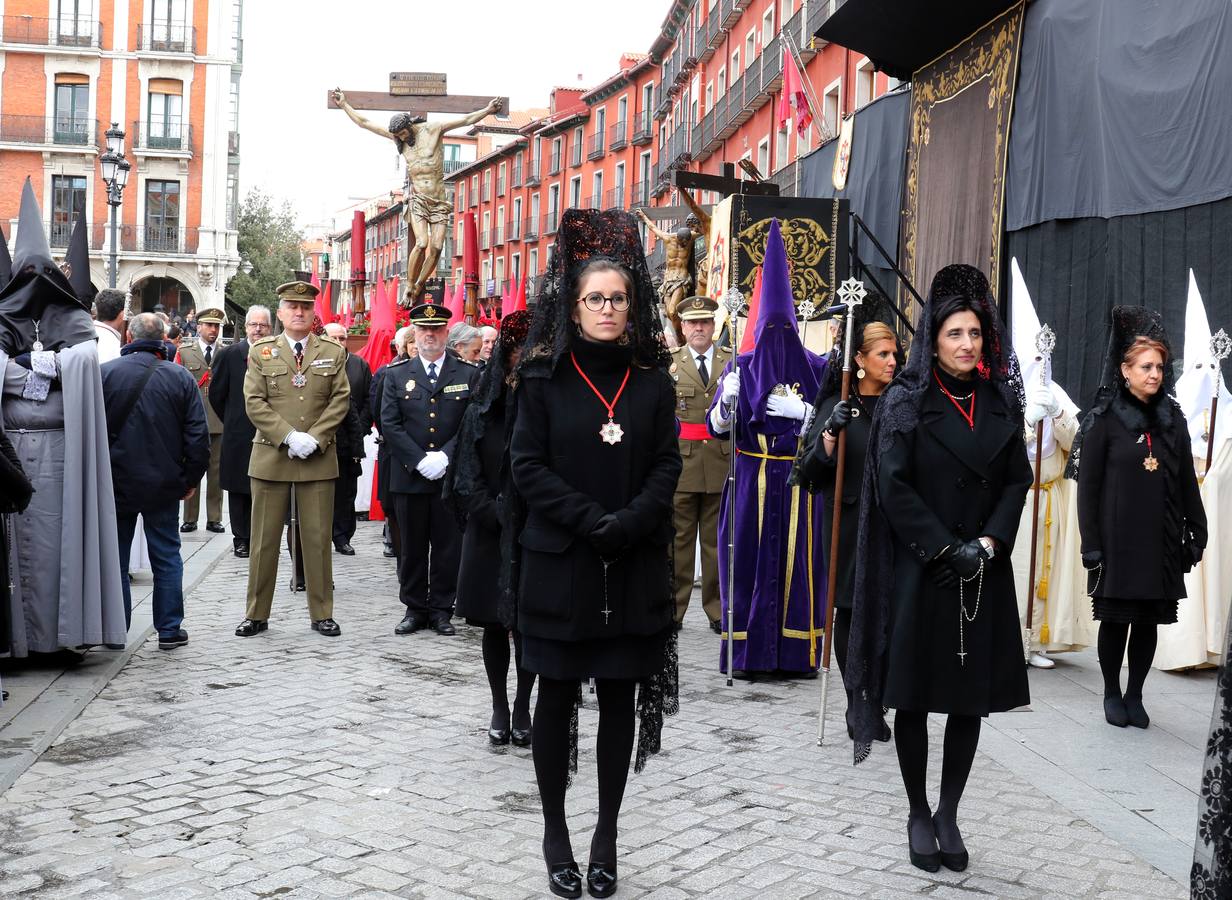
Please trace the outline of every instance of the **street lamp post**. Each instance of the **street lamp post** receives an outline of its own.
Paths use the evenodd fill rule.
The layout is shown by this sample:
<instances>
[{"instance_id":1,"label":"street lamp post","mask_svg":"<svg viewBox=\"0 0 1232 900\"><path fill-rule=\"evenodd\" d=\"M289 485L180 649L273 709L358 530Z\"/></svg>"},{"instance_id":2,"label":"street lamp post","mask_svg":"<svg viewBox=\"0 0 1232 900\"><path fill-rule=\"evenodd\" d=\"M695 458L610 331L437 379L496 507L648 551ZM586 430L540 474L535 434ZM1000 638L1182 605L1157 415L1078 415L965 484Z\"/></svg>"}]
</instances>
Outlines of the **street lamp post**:
<instances>
[{"instance_id":1,"label":"street lamp post","mask_svg":"<svg viewBox=\"0 0 1232 900\"><path fill-rule=\"evenodd\" d=\"M107 187L107 202L111 209L110 215L111 229L110 245L109 288L115 289L117 285L118 268L117 253L118 210L122 202L122 196L132 166L123 154L125 132L118 127L118 123L113 122L111 128L105 132L106 148L100 157L102 179Z\"/></svg>"}]
</instances>

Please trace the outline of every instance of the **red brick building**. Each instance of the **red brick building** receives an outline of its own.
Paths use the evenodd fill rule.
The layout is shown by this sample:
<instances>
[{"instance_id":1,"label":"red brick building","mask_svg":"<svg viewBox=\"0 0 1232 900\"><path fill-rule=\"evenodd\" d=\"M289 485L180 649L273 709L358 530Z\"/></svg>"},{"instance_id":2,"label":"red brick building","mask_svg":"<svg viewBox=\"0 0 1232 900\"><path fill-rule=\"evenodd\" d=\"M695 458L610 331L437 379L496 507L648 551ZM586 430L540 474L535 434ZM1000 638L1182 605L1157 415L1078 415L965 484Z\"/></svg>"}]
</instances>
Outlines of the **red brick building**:
<instances>
[{"instance_id":1,"label":"red brick building","mask_svg":"<svg viewBox=\"0 0 1232 900\"><path fill-rule=\"evenodd\" d=\"M480 297L502 296L525 270L533 277L542 274L562 211L568 208L662 208L661 221L670 224L682 218L679 198L671 184L672 172L679 169L720 175L724 164L748 159L787 196L797 193L797 161L835 133L840 119L896 85L864 58L838 46L813 41L812 36L833 10L833 0L673 0L647 54L622 55L615 74L591 89L555 88L547 115L522 127L515 139L456 171L451 177L457 188L454 278L461 277L462 221L465 212L475 212L480 238ZM790 47L802 71L817 124L804 135L778 125L777 108L782 87L784 47ZM708 205L716 199L704 192L699 201Z\"/></svg>"}]
</instances>

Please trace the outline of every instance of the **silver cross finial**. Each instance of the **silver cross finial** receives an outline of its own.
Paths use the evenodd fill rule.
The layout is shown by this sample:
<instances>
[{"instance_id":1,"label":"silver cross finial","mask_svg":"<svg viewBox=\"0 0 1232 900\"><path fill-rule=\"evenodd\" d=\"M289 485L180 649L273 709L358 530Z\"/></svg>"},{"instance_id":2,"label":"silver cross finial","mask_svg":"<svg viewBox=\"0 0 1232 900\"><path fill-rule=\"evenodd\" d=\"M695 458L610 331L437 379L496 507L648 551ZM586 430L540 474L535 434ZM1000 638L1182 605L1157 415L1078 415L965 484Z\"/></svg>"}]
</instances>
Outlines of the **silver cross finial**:
<instances>
[{"instance_id":1,"label":"silver cross finial","mask_svg":"<svg viewBox=\"0 0 1232 900\"><path fill-rule=\"evenodd\" d=\"M842 282L837 292L838 300L850 308L860 305L868 294L862 281L851 276Z\"/></svg>"},{"instance_id":2,"label":"silver cross finial","mask_svg":"<svg viewBox=\"0 0 1232 900\"><path fill-rule=\"evenodd\" d=\"M1222 327L1216 334L1212 336L1210 343L1210 351L1217 361L1221 362L1229 357L1232 353L1232 339Z\"/></svg>"},{"instance_id":3,"label":"silver cross finial","mask_svg":"<svg viewBox=\"0 0 1232 900\"><path fill-rule=\"evenodd\" d=\"M1035 343L1036 349L1042 358L1047 358L1051 356L1055 348L1056 342L1056 336L1052 329L1045 323L1035 337Z\"/></svg>"},{"instance_id":4,"label":"silver cross finial","mask_svg":"<svg viewBox=\"0 0 1232 900\"><path fill-rule=\"evenodd\" d=\"M734 285L729 288L723 299L724 305L732 317L736 316L743 310L745 303L745 299L743 293Z\"/></svg>"}]
</instances>

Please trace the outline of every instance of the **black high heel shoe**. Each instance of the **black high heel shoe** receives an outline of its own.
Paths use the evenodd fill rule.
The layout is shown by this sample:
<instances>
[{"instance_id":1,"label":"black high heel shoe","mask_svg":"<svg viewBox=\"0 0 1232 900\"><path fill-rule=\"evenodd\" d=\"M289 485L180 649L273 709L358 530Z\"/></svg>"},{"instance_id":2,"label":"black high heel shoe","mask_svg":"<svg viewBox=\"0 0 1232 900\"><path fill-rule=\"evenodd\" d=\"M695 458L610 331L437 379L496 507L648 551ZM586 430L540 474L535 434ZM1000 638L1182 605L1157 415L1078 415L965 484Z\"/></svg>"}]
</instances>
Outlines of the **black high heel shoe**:
<instances>
[{"instance_id":1,"label":"black high heel shoe","mask_svg":"<svg viewBox=\"0 0 1232 900\"><path fill-rule=\"evenodd\" d=\"M488 731L490 743L494 745L505 745L509 743L511 738L511 733L508 714L503 717L503 727L498 727L499 718L494 712Z\"/></svg>"},{"instance_id":2,"label":"black high heel shoe","mask_svg":"<svg viewBox=\"0 0 1232 900\"><path fill-rule=\"evenodd\" d=\"M601 898L611 897L616 891L617 885L617 868L615 863L597 863L593 861L589 863L587 876L586 876L588 892L592 897Z\"/></svg>"},{"instance_id":3,"label":"black high heel shoe","mask_svg":"<svg viewBox=\"0 0 1232 900\"><path fill-rule=\"evenodd\" d=\"M527 747L531 746L532 740L532 728L529 727L524 729L514 727L511 730L511 740L514 746L521 747Z\"/></svg>"},{"instance_id":4,"label":"black high heel shoe","mask_svg":"<svg viewBox=\"0 0 1232 900\"><path fill-rule=\"evenodd\" d=\"M560 863L552 863L547 861L546 840L544 846L544 856L547 869L549 890L553 895L566 898L580 898L582 889L580 872L576 861L570 860Z\"/></svg>"},{"instance_id":5,"label":"black high heel shoe","mask_svg":"<svg viewBox=\"0 0 1232 900\"><path fill-rule=\"evenodd\" d=\"M937 850L921 853L916 850L911 841L911 824L909 819L907 828L909 851L909 858L912 865L922 870L932 873L939 871L942 860L942 854Z\"/></svg>"},{"instance_id":6,"label":"black high heel shoe","mask_svg":"<svg viewBox=\"0 0 1232 900\"><path fill-rule=\"evenodd\" d=\"M947 869L956 872L964 872L969 865L969 854L965 847L961 851L949 852L941 847L940 837L938 834L939 860ZM934 813L933 822L934 834L937 834L937 817ZM960 835L959 840L962 843Z\"/></svg>"}]
</instances>

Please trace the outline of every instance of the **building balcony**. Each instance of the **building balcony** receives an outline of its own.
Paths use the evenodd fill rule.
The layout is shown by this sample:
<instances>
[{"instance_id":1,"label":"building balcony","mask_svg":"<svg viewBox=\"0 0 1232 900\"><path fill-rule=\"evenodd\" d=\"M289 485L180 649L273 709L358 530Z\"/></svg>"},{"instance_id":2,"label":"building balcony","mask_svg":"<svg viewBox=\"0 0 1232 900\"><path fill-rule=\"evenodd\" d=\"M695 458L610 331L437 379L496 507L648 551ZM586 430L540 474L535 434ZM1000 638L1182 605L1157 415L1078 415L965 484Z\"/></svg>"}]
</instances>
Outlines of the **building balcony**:
<instances>
[{"instance_id":1,"label":"building balcony","mask_svg":"<svg viewBox=\"0 0 1232 900\"><path fill-rule=\"evenodd\" d=\"M503 222L497 224L494 229L495 233L495 240L494 242L496 246L503 246L506 240L506 234Z\"/></svg>"},{"instance_id":2,"label":"building balcony","mask_svg":"<svg viewBox=\"0 0 1232 900\"><path fill-rule=\"evenodd\" d=\"M452 174L469 164L467 161L452 159L443 161L443 173L447 176Z\"/></svg>"},{"instance_id":3,"label":"building balcony","mask_svg":"<svg viewBox=\"0 0 1232 900\"><path fill-rule=\"evenodd\" d=\"M533 240L537 238L539 233L538 226L538 221L537 217L532 216L523 221L522 233L525 240Z\"/></svg>"},{"instance_id":4,"label":"building balcony","mask_svg":"<svg viewBox=\"0 0 1232 900\"><path fill-rule=\"evenodd\" d=\"M137 121L132 124L133 152L144 155L158 155L162 153L173 155L192 154L192 126L181 123L179 119L161 121ZM236 144L238 153L238 133L231 132L237 139Z\"/></svg>"},{"instance_id":5,"label":"building balcony","mask_svg":"<svg viewBox=\"0 0 1232 900\"><path fill-rule=\"evenodd\" d=\"M584 209L598 210L601 209L601 203L602 199L601 195L591 195L593 196L588 196L582 200L581 205L577 208Z\"/></svg>"},{"instance_id":6,"label":"building balcony","mask_svg":"<svg viewBox=\"0 0 1232 900\"><path fill-rule=\"evenodd\" d=\"M562 154L558 151L553 151L550 156L548 169L547 173L549 177L557 175L562 171Z\"/></svg>"},{"instance_id":7,"label":"building balcony","mask_svg":"<svg viewBox=\"0 0 1232 900\"><path fill-rule=\"evenodd\" d=\"M500 175L497 180L496 191L496 195L499 197L506 195L506 180L504 176Z\"/></svg>"},{"instance_id":8,"label":"building balcony","mask_svg":"<svg viewBox=\"0 0 1232 900\"><path fill-rule=\"evenodd\" d=\"M626 121L619 121L609 128L609 150L614 152L625 148L628 144L629 123Z\"/></svg>"},{"instance_id":9,"label":"building balcony","mask_svg":"<svg viewBox=\"0 0 1232 900\"><path fill-rule=\"evenodd\" d=\"M492 233L490 228L480 229L480 250L487 250L491 248L492 244Z\"/></svg>"},{"instance_id":10,"label":"building balcony","mask_svg":"<svg viewBox=\"0 0 1232 900\"><path fill-rule=\"evenodd\" d=\"M630 208L633 209L650 206L652 197L651 182L641 181L633 182L630 198Z\"/></svg>"},{"instance_id":11,"label":"building balcony","mask_svg":"<svg viewBox=\"0 0 1232 900\"><path fill-rule=\"evenodd\" d=\"M603 209L607 210L612 209L623 209L625 202L625 190L623 184L614 188L608 189L604 194Z\"/></svg>"},{"instance_id":12,"label":"building balcony","mask_svg":"<svg viewBox=\"0 0 1232 900\"><path fill-rule=\"evenodd\" d=\"M240 150L240 133L237 131L228 131L228 155L232 157L238 157Z\"/></svg>"},{"instance_id":13,"label":"building balcony","mask_svg":"<svg viewBox=\"0 0 1232 900\"><path fill-rule=\"evenodd\" d=\"M74 49L97 50L102 48L102 34L101 25L97 19L74 16L70 14L56 19L38 18L22 15L7 15L0 19L0 42L7 44L17 44L64 49Z\"/></svg>"},{"instance_id":14,"label":"building balcony","mask_svg":"<svg viewBox=\"0 0 1232 900\"><path fill-rule=\"evenodd\" d=\"M521 240L520 219L512 219L505 224L505 232L509 241L512 242Z\"/></svg>"},{"instance_id":15,"label":"building balcony","mask_svg":"<svg viewBox=\"0 0 1232 900\"><path fill-rule=\"evenodd\" d=\"M491 201L492 197L492 188L490 180L485 180L482 185L481 201L486 203Z\"/></svg>"},{"instance_id":16,"label":"building balcony","mask_svg":"<svg viewBox=\"0 0 1232 900\"><path fill-rule=\"evenodd\" d=\"M173 225L154 225L140 226L122 225L118 236L120 249L125 252L152 255L195 255L198 248L199 229L192 227L180 227Z\"/></svg>"},{"instance_id":17,"label":"building balcony","mask_svg":"<svg viewBox=\"0 0 1232 900\"><path fill-rule=\"evenodd\" d=\"M582 162L582 148L581 143L575 143L571 150L571 157L570 164L571 168L576 168L581 166Z\"/></svg>"},{"instance_id":18,"label":"building balcony","mask_svg":"<svg viewBox=\"0 0 1232 900\"><path fill-rule=\"evenodd\" d=\"M18 115L0 115L0 144L18 144L73 148L79 148L86 152L97 153L102 140L100 124L96 121L64 116L49 117Z\"/></svg>"},{"instance_id":19,"label":"building balcony","mask_svg":"<svg viewBox=\"0 0 1232 900\"><path fill-rule=\"evenodd\" d=\"M605 154L605 136L603 132L599 131L592 135L589 139L587 158L592 161L599 159Z\"/></svg>"},{"instance_id":20,"label":"building balcony","mask_svg":"<svg viewBox=\"0 0 1232 900\"><path fill-rule=\"evenodd\" d=\"M142 52L181 55L196 55L196 28L192 26L163 23L140 23L137 29L137 51Z\"/></svg>"},{"instance_id":21,"label":"building balcony","mask_svg":"<svg viewBox=\"0 0 1232 900\"><path fill-rule=\"evenodd\" d=\"M632 137L632 141L635 146L641 146L650 143L653 136L653 114L651 110L644 110L635 117Z\"/></svg>"},{"instance_id":22,"label":"building balcony","mask_svg":"<svg viewBox=\"0 0 1232 900\"><path fill-rule=\"evenodd\" d=\"M560 216L559 212L551 212L544 216L543 231L544 236L555 234L559 225Z\"/></svg>"},{"instance_id":23,"label":"building balcony","mask_svg":"<svg viewBox=\"0 0 1232 900\"><path fill-rule=\"evenodd\" d=\"M526 173L525 186L530 187L538 186L541 182L540 173L540 160L533 160Z\"/></svg>"},{"instance_id":24,"label":"building balcony","mask_svg":"<svg viewBox=\"0 0 1232 900\"><path fill-rule=\"evenodd\" d=\"M511 186L514 190L523 186L523 178L522 167L520 163L514 165L512 172Z\"/></svg>"},{"instance_id":25,"label":"building balcony","mask_svg":"<svg viewBox=\"0 0 1232 900\"><path fill-rule=\"evenodd\" d=\"M478 194L478 190L472 189L469 193L469 208L477 208L479 203Z\"/></svg>"}]
</instances>

